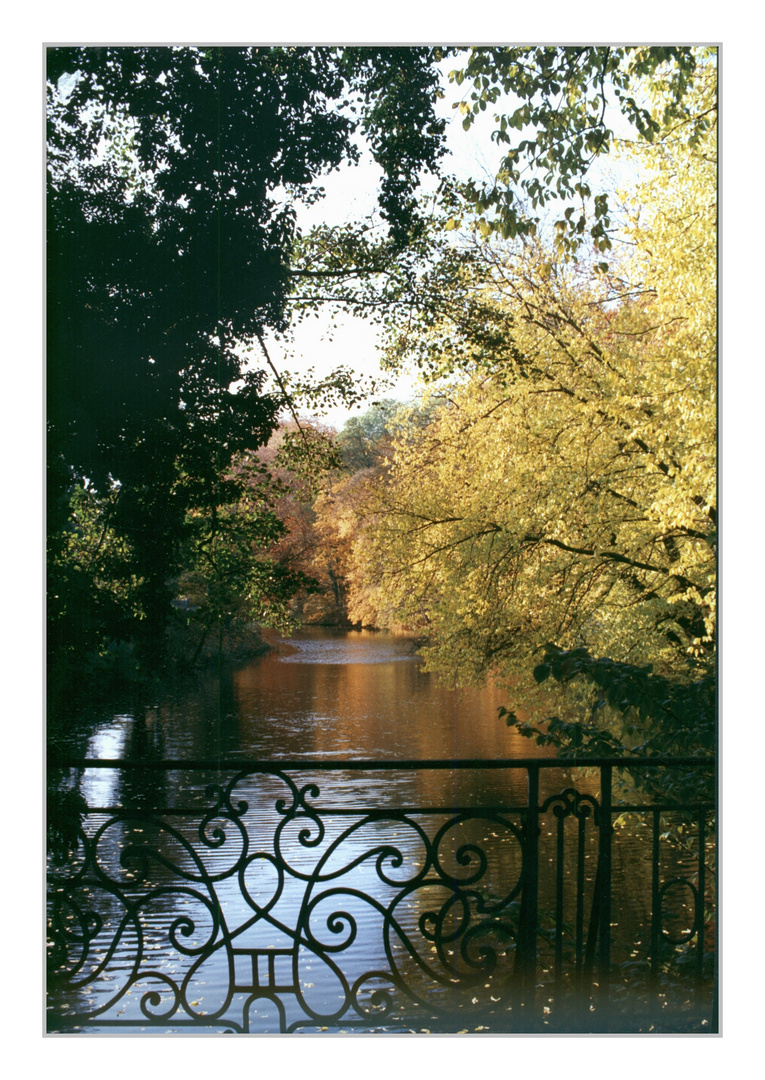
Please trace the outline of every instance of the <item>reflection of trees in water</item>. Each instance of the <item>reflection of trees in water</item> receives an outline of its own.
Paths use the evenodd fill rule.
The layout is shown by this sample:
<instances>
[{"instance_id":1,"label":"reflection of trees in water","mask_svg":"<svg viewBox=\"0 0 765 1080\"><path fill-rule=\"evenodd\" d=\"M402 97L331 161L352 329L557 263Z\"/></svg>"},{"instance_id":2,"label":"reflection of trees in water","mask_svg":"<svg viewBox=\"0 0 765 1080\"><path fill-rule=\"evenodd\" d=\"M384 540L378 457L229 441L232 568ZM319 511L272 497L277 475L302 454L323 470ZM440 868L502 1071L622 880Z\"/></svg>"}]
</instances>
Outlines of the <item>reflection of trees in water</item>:
<instances>
[{"instance_id":1,"label":"reflection of trees in water","mask_svg":"<svg viewBox=\"0 0 765 1080\"><path fill-rule=\"evenodd\" d=\"M157 707L147 707L142 715L138 713L129 727L123 756L126 761L134 763L136 767L120 770L117 798L125 806L150 810L167 805L167 774L164 769L148 767L160 763L165 755L165 742L162 721L161 709Z\"/></svg>"},{"instance_id":2,"label":"reflection of trees in water","mask_svg":"<svg viewBox=\"0 0 765 1080\"><path fill-rule=\"evenodd\" d=\"M137 745L147 732L127 730L139 726L152 708L160 717L167 756L203 759L232 756L256 758L299 757L308 754L378 758L474 758L493 759L528 755L529 744L497 717L497 706L507 703L504 693L491 685L457 692L422 671L416 658L409 656L383 662L353 663L282 663L279 650L241 666L228 665L186 681L180 679L152 688L152 699L116 701L113 711L101 705L82 724L103 731L124 727ZM368 635L363 646L375 660L388 655L392 644L411 646L388 635ZM353 650L354 635L338 633L331 637L332 648ZM69 743L72 753L86 753L86 739ZM310 636L323 643L322 630Z\"/></svg>"}]
</instances>

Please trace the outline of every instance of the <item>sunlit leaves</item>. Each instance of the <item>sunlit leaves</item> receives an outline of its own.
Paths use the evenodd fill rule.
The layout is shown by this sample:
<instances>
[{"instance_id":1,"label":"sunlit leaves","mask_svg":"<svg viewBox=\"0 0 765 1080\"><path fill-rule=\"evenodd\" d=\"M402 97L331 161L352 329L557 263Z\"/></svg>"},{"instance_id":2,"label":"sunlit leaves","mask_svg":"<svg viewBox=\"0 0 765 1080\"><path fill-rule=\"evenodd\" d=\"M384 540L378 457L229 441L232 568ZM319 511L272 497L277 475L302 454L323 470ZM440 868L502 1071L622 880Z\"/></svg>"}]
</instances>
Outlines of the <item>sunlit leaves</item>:
<instances>
[{"instance_id":1,"label":"sunlit leaves","mask_svg":"<svg viewBox=\"0 0 765 1080\"><path fill-rule=\"evenodd\" d=\"M680 136L641 152L641 184L625 198L622 230L610 267L562 264L539 242L492 247L477 240L462 268L462 285L473 315L485 309L488 318L418 322L411 330L411 355L444 379L448 400L425 431L397 439L388 473L371 490L364 509L372 530L356 550L360 575L376 582L397 619L429 635L425 653L431 666L471 679L495 668L506 671L545 641L568 647L582 646L626 664L654 663L665 672L687 672L714 662L716 546L715 309L715 201L714 130L694 149ZM701 110L710 85L701 79L688 105Z\"/></svg>"}]
</instances>

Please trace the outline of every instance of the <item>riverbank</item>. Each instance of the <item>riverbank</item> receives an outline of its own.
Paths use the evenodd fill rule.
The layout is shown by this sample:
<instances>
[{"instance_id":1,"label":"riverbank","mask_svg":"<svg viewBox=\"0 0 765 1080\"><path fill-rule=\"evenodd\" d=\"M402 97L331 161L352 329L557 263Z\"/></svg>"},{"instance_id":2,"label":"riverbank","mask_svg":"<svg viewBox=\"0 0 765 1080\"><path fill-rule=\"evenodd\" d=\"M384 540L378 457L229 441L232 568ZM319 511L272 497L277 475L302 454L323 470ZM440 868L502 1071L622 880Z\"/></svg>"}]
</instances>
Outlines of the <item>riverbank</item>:
<instances>
[{"instance_id":1,"label":"riverbank","mask_svg":"<svg viewBox=\"0 0 765 1080\"><path fill-rule=\"evenodd\" d=\"M260 627L250 622L238 621L225 628L211 628L207 632L199 625L189 620L184 623L177 621L168 629L168 665L178 669L195 669L219 663L222 659L236 663L249 661L267 652L270 647Z\"/></svg>"},{"instance_id":2,"label":"riverbank","mask_svg":"<svg viewBox=\"0 0 765 1080\"><path fill-rule=\"evenodd\" d=\"M74 707L84 702L98 702L125 694L142 696L146 692L164 684L202 676L223 664L245 664L267 653L271 647L258 626L252 623L238 622L224 629L205 632L202 627L191 620L175 617L168 626L164 659L150 668L140 661L134 641L112 641L103 653L90 653L74 662L51 659L47 672L48 731L57 728Z\"/></svg>"}]
</instances>

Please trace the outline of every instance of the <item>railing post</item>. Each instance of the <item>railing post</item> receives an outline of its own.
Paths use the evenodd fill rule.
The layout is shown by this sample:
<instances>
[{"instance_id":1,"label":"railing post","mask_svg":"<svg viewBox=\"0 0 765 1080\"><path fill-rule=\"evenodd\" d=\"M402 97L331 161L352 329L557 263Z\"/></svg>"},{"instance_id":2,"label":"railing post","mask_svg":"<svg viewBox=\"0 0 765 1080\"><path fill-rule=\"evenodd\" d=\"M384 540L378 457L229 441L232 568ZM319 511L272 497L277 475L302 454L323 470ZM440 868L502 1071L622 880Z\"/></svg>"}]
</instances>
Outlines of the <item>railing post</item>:
<instances>
[{"instance_id":1,"label":"railing post","mask_svg":"<svg viewBox=\"0 0 765 1080\"><path fill-rule=\"evenodd\" d=\"M700 1006L702 998L703 966L704 956L704 945L706 926L705 918L706 900L706 821L704 809L699 805L698 846L698 889L696 902L697 908L696 975L696 1005Z\"/></svg>"},{"instance_id":2,"label":"railing post","mask_svg":"<svg viewBox=\"0 0 765 1080\"><path fill-rule=\"evenodd\" d=\"M660 833L661 825L660 812L657 808L652 811L652 860L651 887L652 891L651 940L650 950L651 964L651 988L653 995L657 992L660 965L660 944L662 920L660 882Z\"/></svg>"},{"instance_id":3,"label":"railing post","mask_svg":"<svg viewBox=\"0 0 765 1080\"><path fill-rule=\"evenodd\" d=\"M612 860L612 766L604 763L601 767L601 812L599 843L599 861L601 869L600 927L598 951L599 967L598 983L599 987L598 999L601 1006L606 1006L609 996L611 930Z\"/></svg>"},{"instance_id":4,"label":"railing post","mask_svg":"<svg viewBox=\"0 0 765 1080\"><path fill-rule=\"evenodd\" d=\"M563 934L564 912L564 894L565 826L564 817L562 813L556 815L556 885L555 928L555 976L556 986L560 987L563 976Z\"/></svg>"},{"instance_id":5,"label":"railing post","mask_svg":"<svg viewBox=\"0 0 765 1080\"><path fill-rule=\"evenodd\" d=\"M523 829L523 867L521 905L519 921L518 962L523 1004L528 1011L533 1010L534 1004L536 972L536 955L538 924L539 838L539 766L528 765L528 803Z\"/></svg>"}]
</instances>

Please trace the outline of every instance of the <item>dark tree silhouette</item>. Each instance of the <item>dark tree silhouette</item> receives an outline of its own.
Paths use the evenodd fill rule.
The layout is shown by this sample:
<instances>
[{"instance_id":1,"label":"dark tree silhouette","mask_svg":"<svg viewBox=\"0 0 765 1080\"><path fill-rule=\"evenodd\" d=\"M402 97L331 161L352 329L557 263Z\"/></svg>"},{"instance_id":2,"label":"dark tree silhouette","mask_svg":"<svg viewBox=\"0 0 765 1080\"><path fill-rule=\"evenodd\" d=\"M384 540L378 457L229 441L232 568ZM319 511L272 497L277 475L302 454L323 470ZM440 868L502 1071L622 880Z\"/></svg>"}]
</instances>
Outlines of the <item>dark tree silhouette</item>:
<instances>
[{"instance_id":1,"label":"dark tree silhouette","mask_svg":"<svg viewBox=\"0 0 765 1080\"><path fill-rule=\"evenodd\" d=\"M78 485L104 501L103 525L124 541L125 565L133 583L130 634L139 629L144 658L158 658L170 599L168 588L190 508L199 507L216 528L216 507L236 494L226 473L236 455L263 445L275 427L281 400L264 392L264 372L244 370L240 345L255 345L268 330L284 330L289 322L290 262L298 232L294 202L314 196L320 176L358 158L356 135L362 131L383 172L379 208L389 227L390 250L401 250L418 230L414 193L423 168L435 169L442 150L442 126L432 112L436 80L431 49L64 47L48 51L49 123L47 368L51 558L50 644L63 657L109 634L127 632L119 611L94 607L93 568L66 560L66 538L73 528L71 494Z\"/></svg>"}]
</instances>

